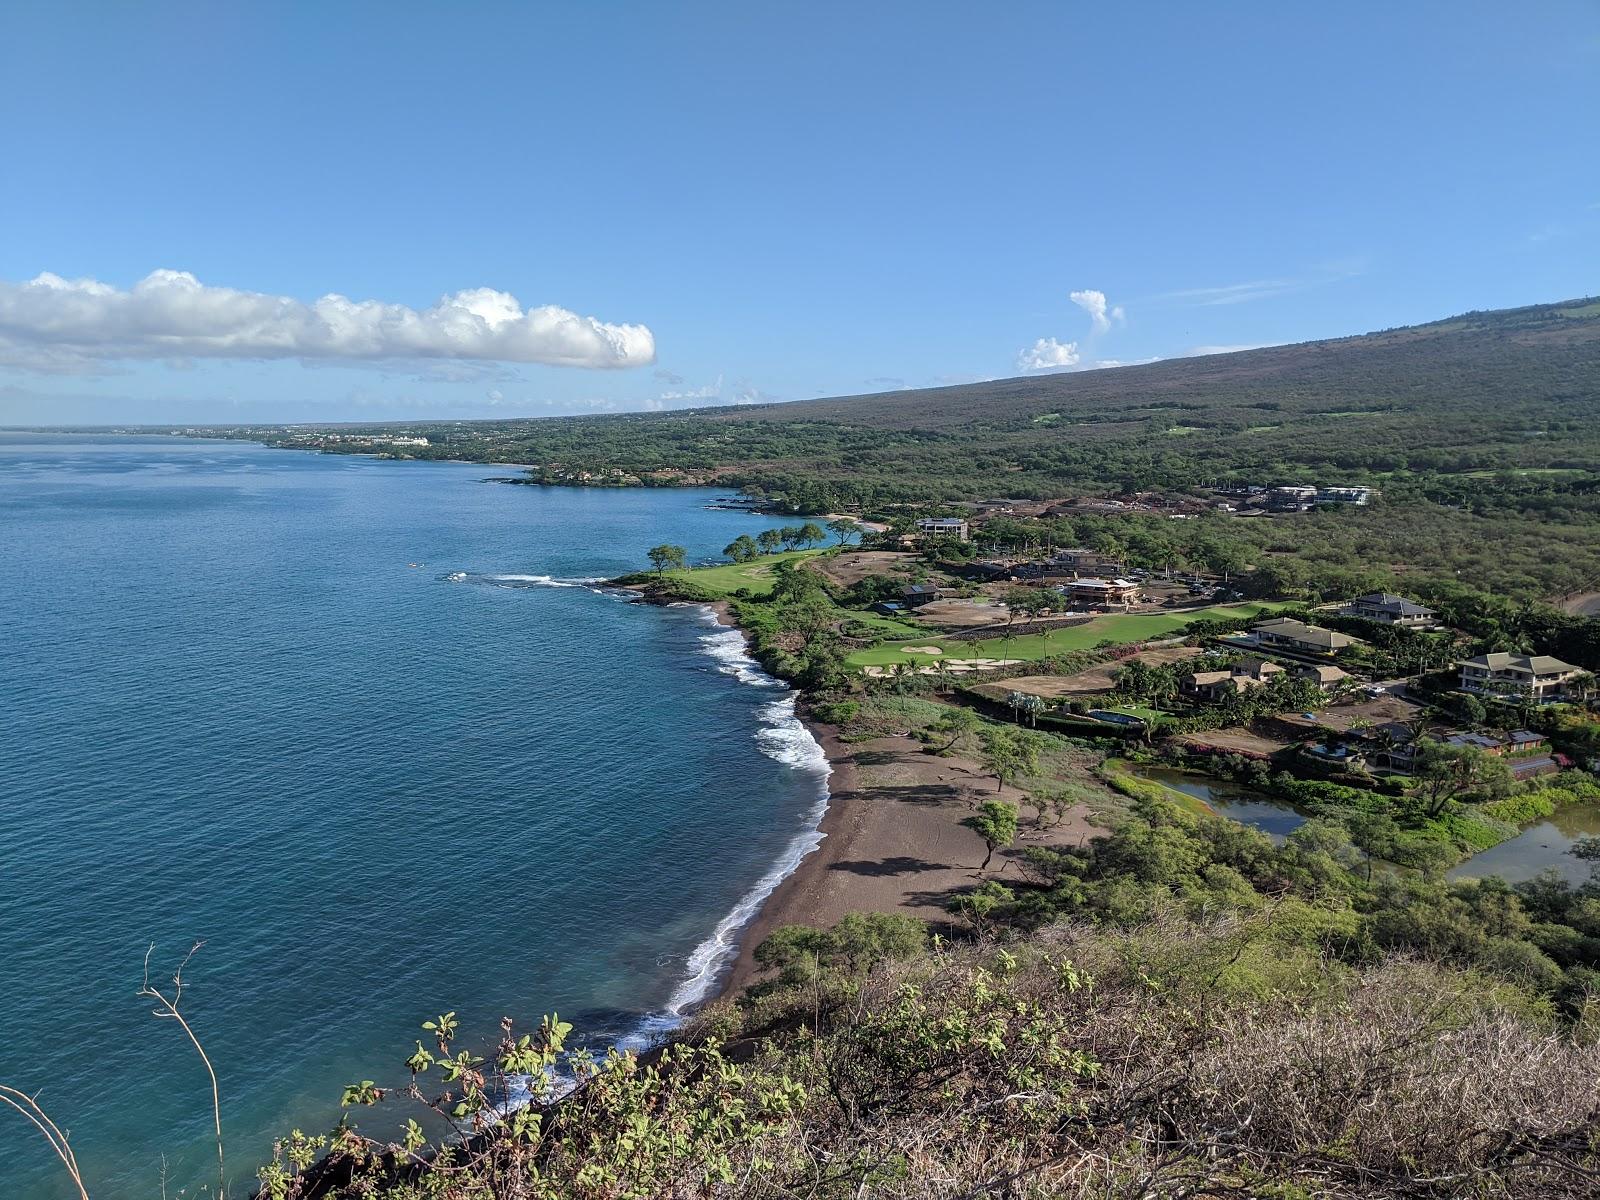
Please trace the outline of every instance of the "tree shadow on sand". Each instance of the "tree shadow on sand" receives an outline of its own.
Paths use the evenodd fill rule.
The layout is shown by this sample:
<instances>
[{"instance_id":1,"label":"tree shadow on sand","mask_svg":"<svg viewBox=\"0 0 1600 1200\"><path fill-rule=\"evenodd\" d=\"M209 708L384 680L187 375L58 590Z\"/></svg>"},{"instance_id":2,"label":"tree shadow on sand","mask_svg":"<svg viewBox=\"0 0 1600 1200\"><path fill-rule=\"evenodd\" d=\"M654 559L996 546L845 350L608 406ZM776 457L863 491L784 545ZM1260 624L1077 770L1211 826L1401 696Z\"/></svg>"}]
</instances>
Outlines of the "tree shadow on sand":
<instances>
[{"instance_id":1,"label":"tree shadow on sand","mask_svg":"<svg viewBox=\"0 0 1600 1200\"><path fill-rule=\"evenodd\" d=\"M926 805L941 805L953 802L964 802L966 794L961 788L951 784L939 783L906 785L874 785L864 793L870 798Z\"/></svg>"},{"instance_id":2,"label":"tree shadow on sand","mask_svg":"<svg viewBox=\"0 0 1600 1200\"><path fill-rule=\"evenodd\" d=\"M893 856L880 860L858 860L842 861L830 864L829 869L845 871L864 876L894 876L919 873L927 871L953 869L949 864L937 863L910 856Z\"/></svg>"}]
</instances>

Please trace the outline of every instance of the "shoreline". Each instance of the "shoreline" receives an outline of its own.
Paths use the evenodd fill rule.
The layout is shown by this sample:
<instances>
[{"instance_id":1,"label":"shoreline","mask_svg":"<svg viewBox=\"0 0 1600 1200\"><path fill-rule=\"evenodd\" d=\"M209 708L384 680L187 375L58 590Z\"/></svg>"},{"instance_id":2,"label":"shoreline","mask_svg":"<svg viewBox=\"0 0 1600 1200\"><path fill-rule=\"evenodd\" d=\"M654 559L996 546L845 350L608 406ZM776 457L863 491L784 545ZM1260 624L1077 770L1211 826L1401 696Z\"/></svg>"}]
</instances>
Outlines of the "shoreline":
<instances>
[{"instance_id":1,"label":"shoreline","mask_svg":"<svg viewBox=\"0 0 1600 1200\"><path fill-rule=\"evenodd\" d=\"M822 811L814 830L819 839L773 887L734 934L735 951L730 961L723 965L712 988L697 1001L685 1008L684 1018L719 1001L739 994L759 974L754 961L754 949L780 925L803 923L807 910L803 898L808 886L839 857L848 844L841 786L852 794L858 785L854 765L845 752L837 728L817 722L807 711L807 697L803 690L786 684L795 699L795 715L823 753L829 769L821 784L823 792ZM740 635L749 654L749 637L733 616L731 603L723 599L699 605L711 614L717 625Z\"/></svg>"},{"instance_id":2,"label":"shoreline","mask_svg":"<svg viewBox=\"0 0 1600 1200\"><path fill-rule=\"evenodd\" d=\"M786 684L795 701L794 715L822 752L827 764L822 811L814 830L819 837L770 890L733 934L734 951L705 996L681 1009L683 1017L738 995L762 977L754 950L779 927L799 924L827 930L851 912L898 913L926 921L931 931L947 936L961 932L967 925L947 908L950 895L985 880L1014 880L1020 877L1020 855L1031 845L1073 845L1104 832L1090 821L1088 810L1079 804L1048 829L1026 828L1015 845L995 855L995 869L978 873L988 851L981 837L963 823L985 800L999 798L1025 807L1026 794L1010 784L1001 787L975 762L959 754L937 755L908 733L891 734L845 743L838 728L816 719L809 711L806 691ZM748 640L725 601L698 604L721 626Z\"/></svg>"}]
</instances>

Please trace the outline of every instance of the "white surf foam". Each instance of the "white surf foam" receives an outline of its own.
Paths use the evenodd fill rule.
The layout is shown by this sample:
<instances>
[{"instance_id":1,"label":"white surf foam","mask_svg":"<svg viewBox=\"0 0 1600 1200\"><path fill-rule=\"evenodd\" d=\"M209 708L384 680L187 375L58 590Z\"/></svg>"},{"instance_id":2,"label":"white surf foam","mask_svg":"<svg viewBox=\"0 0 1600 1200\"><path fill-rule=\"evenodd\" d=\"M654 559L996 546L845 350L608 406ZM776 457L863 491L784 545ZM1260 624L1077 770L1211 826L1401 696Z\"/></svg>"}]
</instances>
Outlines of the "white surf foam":
<instances>
[{"instance_id":1,"label":"white surf foam","mask_svg":"<svg viewBox=\"0 0 1600 1200\"><path fill-rule=\"evenodd\" d=\"M509 584L566 588L575 587L589 587L604 582L604 577L587 577L565 578L534 574L497 574L480 576L486 583Z\"/></svg>"},{"instance_id":2,"label":"white surf foam","mask_svg":"<svg viewBox=\"0 0 1600 1200\"><path fill-rule=\"evenodd\" d=\"M790 768L810 775L816 780L816 798L804 817L802 827L775 862L687 958L686 973L662 1012L646 1017L637 1036L639 1045L653 1044L679 1025L688 1011L709 997L738 950L739 935L776 888L825 837L819 827L830 798L827 783L832 768L821 745L796 715L796 695L787 684L767 674L748 653L742 632L722 624L713 609L702 607L702 619L717 630L700 638L704 653L718 663L718 669L748 685L786 693L758 709L763 725L754 735L761 752Z\"/></svg>"},{"instance_id":3,"label":"white surf foam","mask_svg":"<svg viewBox=\"0 0 1600 1200\"><path fill-rule=\"evenodd\" d=\"M775 863L739 900L686 959L685 974L661 1010L644 1015L633 1030L613 1043L620 1049L642 1052L660 1045L679 1027L692 1009L710 997L738 951L740 935L772 893L824 839L820 824L830 799L828 780L832 769L821 745L796 715L796 693L785 683L767 674L748 653L742 632L724 625L711 608L697 604L702 620L716 630L700 637L701 650L716 663L718 670L749 686L784 692L757 710L763 724L753 736L762 753L796 771L805 772L816 781L816 797L804 815L800 831L793 837ZM570 1074L560 1073L545 1096L534 1096L530 1080L513 1080L513 1092L496 1110L503 1113L533 1101L563 1095L576 1084ZM549 577L500 576L522 582L542 582Z\"/></svg>"}]
</instances>

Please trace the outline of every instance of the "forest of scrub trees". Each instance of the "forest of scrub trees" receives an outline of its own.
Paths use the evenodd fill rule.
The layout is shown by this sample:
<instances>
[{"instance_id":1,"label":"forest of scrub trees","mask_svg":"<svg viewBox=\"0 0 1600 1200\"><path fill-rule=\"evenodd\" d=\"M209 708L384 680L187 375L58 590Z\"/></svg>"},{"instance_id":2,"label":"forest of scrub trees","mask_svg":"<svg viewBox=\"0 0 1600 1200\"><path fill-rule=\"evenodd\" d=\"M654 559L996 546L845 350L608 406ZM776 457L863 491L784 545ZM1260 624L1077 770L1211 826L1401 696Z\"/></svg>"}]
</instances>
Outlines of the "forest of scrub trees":
<instances>
[{"instance_id":1,"label":"forest of scrub trees","mask_svg":"<svg viewBox=\"0 0 1600 1200\"><path fill-rule=\"evenodd\" d=\"M1312 514L1290 521L1233 521L1225 536L1265 563L1312 578L1407 575L1462 583L1521 599L1552 598L1594 588L1600 568L1600 301L1579 301L1486 313L1360 337L1129 367L843 399L600 417L341 428L340 433L422 434L430 444L403 449L404 456L529 463L533 482L742 487L796 512L907 512L1002 495L1023 500L1195 488L1231 483L1366 483L1382 488L1383 503L1368 511ZM213 430L285 445L317 445L315 428ZM331 451L371 451L345 443L324 446ZM1129 519L1129 537L1148 536Z\"/></svg>"}]
</instances>

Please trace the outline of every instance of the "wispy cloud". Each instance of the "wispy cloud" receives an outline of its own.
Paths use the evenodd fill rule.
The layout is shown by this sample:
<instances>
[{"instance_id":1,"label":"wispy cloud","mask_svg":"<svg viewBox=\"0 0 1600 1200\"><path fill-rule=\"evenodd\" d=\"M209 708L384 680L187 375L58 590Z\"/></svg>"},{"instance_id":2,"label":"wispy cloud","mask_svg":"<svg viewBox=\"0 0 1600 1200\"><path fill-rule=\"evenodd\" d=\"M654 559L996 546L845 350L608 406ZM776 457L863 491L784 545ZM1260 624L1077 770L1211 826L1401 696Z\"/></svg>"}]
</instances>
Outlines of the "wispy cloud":
<instances>
[{"instance_id":1,"label":"wispy cloud","mask_svg":"<svg viewBox=\"0 0 1600 1200\"><path fill-rule=\"evenodd\" d=\"M1160 298L1191 302L1206 306L1245 303L1282 294L1307 285L1302 281L1291 279L1263 279L1234 284L1181 290L1166 293Z\"/></svg>"},{"instance_id":2,"label":"wispy cloud","mask_svg":"<svg viewBox=\"0 0 1600 1200\"><path fill-rule=\"evenodd\" d=\"M1162 293L1153 299L1205 306L1231 305L1251 302L1333 283L1363 274L1366 269L1366 261L1360 258L1327 263L1302 275L1264 278L1223 285L1183 289Z\"/></svg>"},{"instance_id":3,"label":"wispy cloud","mask_svg":"<svg viewBox=\"0 0 1600 1200\"><path fill-rule=\"evenodd\" d=\"M309 304L292 298L206 285L187 272L158 269L126 291L92 279L68 280L48 272L24 283L0 282L0 363L39 370L84 370L107 362L185 358L335 362L441 359L528 363L587 368L615 368L648 365L655 357L654 337L645 325L606 323L550 304L525 310L514 295L484 287L449 294L427 310L330 294Z\"/></svg>"}]
</instances>

